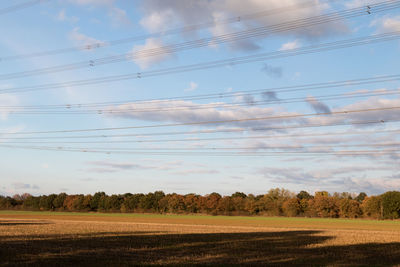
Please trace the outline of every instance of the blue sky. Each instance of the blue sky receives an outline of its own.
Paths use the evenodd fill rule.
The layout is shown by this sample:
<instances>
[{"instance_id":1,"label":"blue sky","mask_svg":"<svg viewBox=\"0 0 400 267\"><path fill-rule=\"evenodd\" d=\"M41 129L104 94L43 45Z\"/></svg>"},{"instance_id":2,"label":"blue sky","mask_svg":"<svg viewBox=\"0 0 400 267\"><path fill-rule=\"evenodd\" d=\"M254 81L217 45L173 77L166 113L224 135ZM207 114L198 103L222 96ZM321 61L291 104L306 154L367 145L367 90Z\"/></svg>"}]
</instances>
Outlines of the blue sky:
<instances>
[{"instance_id":1,"label":"blue sky","mask_svg":"<svg viewBox=\"0 0 400 267\"><path fill-rule=\"evenodd\" d=\"M400 110L387 108L400 106L399 80L334 87L285 92L276 88L400 74L400 41L396 40L329 51L263 60L249 63L147 77L146 72L263 53L284 53L310 46L391 32L400 31L400 8L393 8L380 12L374 12L382 1L315 1L279 0L263 1L215 0L208 1L176 0L119 1L115 0L49 0L33 6L0 15L0 107L0 195L28 192L35 195L61 192L74 193L93 193L97 191L112 193L163 191L168 192L205 194L216 191L226 195L238 191L257 194L266 192L270 188L283 187L293 191L305 190L312 192L320 190L376 193L400 189L399 155L398 149L400 123L395 121L380 124L356 125L351 123L383 120L390 121L399 118ZM31 132L144 126L194 122L246 119L272 116L290 116L278 119L237 122L70 133L25 134ZM94 84L18 92L15 88L92 79L140 72L141 78ZM304 27L293 22L344 10L357 12L357 17L337 20ZM290 24L290 29L239 40L231 36L238 32L249 32L254 28L281 29ZM62 66L78 62L82 67L64 71L27 75L22 72ZM161 102L155 99L228 93L231 97L200 99L177 99ZM207 42L192 49L175 49L176 45L208 37ZM69 52L32 57L32 53L75 47ZM47 105L59 105L58 109L34 114L31 109ZM214 22L214 25L191 31L183 31L184 27ZM116 102L93 108L78 107L73 104ZM134 153L94 153L81 150L104 152L122 149L136 149ZM100 58L118 56L119 62L100 65ZM379 151L365 155L342 155L344 151L366 151ZM144 136L150 134L181 131L193 134ZM380 109L374 112L362 112L336 115L342 111ZM137 38L114 46L113 41L132 37ZM311 113L332 113L325 116L299 117ZM90 135L128 135L142 136L86 137ZM245 148L250 155L237 154L237 148ZM0 10L10 6L10 1L1 1ZM223 36L229 36L226 43L217 43ZM238 93L259 88L259 93ZM204 134L198 131L217 130L221 132ZM341 96L330 100L323 99L329 95ZM178 153L160 155L160 150ZM221 140L192 140L218 137ZM226 23L227 19L239 18L236 22ZM301 127L311 124L321 125L313 128ZM88 109L91 114L78 114ZM351 125L326 126L339 123ZM222 131L235 128L236 132ZM139 103L133 101L154 99ZM77 148L77 152L64 151ZM27 2L18 0L14 4ZM310 154L314 150L322 153ZM155 55L145 56L153 51Z\"/></svg>"}]
</instances>

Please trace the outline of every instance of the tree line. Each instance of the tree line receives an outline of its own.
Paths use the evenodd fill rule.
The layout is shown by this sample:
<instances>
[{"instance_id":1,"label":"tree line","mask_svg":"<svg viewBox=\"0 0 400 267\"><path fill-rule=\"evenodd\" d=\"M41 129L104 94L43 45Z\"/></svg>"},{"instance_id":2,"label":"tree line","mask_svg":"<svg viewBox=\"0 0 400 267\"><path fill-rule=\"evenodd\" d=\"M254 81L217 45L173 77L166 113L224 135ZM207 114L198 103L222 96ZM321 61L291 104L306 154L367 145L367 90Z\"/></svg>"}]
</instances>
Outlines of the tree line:
<instances>
[{"instance_id":1,"label":"tree line","mask_svg":"<svg viewBox=\"0 0 400 267\"><path fill-rule=\"evenodd\" d=\"M260 195L246 194L238 191L230 196L222 196L216 192L206 195L189 194L183 195L174 193L166 194L161 191L152 192L147 194L133 194L129 193L108 195L103 192L98 192L93 195L89 194L69 195L65 193L36 196L31 195L27 193L10 197L0 196L0 209L7 210L48 211L73 211L139 213L156 213L228 215L249 215L272 216L305 217L352 218L400 219L400 191L391 191L375 196L368 196L364 192L357 195L345 192L330 194L325 191L317 192L313 195L305 191L296 194L285 189L270 189L266 194Z\"/></svg>"}]
</instances>

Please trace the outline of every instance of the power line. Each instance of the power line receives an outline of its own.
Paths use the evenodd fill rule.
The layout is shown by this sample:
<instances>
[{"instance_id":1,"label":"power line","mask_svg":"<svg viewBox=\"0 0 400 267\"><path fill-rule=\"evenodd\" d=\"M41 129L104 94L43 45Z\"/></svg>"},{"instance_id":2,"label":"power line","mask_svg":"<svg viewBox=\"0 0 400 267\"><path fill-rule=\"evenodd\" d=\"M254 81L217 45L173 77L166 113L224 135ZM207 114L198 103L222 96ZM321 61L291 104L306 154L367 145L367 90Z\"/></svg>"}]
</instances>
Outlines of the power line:
<instances>
[{"instance_id":1,"label":"power line","mask_svg":"<svg viewBox=\"0 0 400 267\"><path fill-rule=\"evenodd\" d=\"M247 132L249 129L237 128L229 128L227 129L218 129L195 131L185 131L163 132L153 132L129 134L92 135L66 136L47 136L25 137L0 137L0 141L2 139L8 140L11 138L14 140L21 140L54 139L75 139L98 138L103 138L126 137L142 137L140 138L151 136L191 135L205 134L224 133L240 133ZM400 122L400 120L387 120L379 119L381 120L365 121L356 121L336 123L326 124L320 124L322 123L314 124L299 125L271 126L265 127L251 128L251 132L264 131L274 131L295 129L314 128L326 127L347 126L357 126L376 125L380 124L382 125L386 125L391 123Z\"/></svg>"},{"instance_id":2,"label":"power line","mask_svg":"<svg viewBox=\"0 0 400 267\"><path fill-rule=\"evenodd\" d=\"M85 61L74 63L19 72L0 75L0 80L5 80L10 79L21 78L34 75L39 75L66 71L83 68L94 67L100 65L115 63L136 59L174 53L179 51L207 46L211 43L218 44L237 41L280 32L284 31L288 31L300 28L314 26L321 24L354 17L368 15L365 11L365 8L352 8L352 9L335 12L325 15L317 16L304 19L300 19L288 22L256 28L228 34L191 41L179 44L163 46L158 48L148 49L132 53L128 53ZM376 5L370 5L376 13L400 7L400 2L387 1Z\"/></svg>"},{"instance_id":3,"label":"power line","mask_svg":"<svg viewBox=\"0 0 400 267\"><path fill-rule=\"evenodd\" d=\"M400 109L400 107L396 106L396 107L375 108L355 110L350 110L331 112L319 113L297 114L275 116L261 117L239 119L225 120L209 121L191 122L177 123L163 124L145 125L137 126L117 127L103 128L81 129L67 130L45 131L20 132L8 133L0 133L2 135L15 135L36 134L59 133L87 132L103 131L118 130L137 129L154 128L169 127L184 126L203 125L214 124L219 124L237 122L243 122L263 120L288 119L286 118L297 118L321 116L344 115L358 113L371 112L389 110L393 110Z\"/></svg>"},{"instance_id":4,"label":"power line","mask_svg":"<svg viewBox=\"0 0 400 267\"><path fill-rule=\"evenodd\" d=\"M272 100L255 100L250 102L246 101L229 103L220 103L198 104L195 107L194 103L190 105L178 105L178 103L173 103L175 107L164 107L160 106L156 107L152 107L136 108L137 107L118 109L113 109L109 107L105 109L95 109L71 110L71 107L62 107L67 110L55 110L54 108L41 110L41 108L25 108L16 109L4 108L0 106L0 110L5 110L9 114L32 115L59 115L63 114L72 115L95 114L112 114L116 115L121 114L125 114L129 112L137 113L154 112L165 112L186 110L198 110L216 108L233 108L243 106L253 107L263 105L278 105L290 103L309 102L309 99L302 97L295 98L291 98ZM326 95L312 96L319 101L328 101L342 99L348 99L364 97L383 96L396 95L400 94L399 89L394 89L392 90L387 90L380 92L357 92L349 93L345 95L341 94ZM238 95L242 97L246 95ZM140 103L142 106L144 103Z\"/></svg>"},{"instance_id":5,"label":"power line","mask_svg":"<svg viewBox=\"0 0 400 267\"><path fill-rule=\"evenodd\" d=\"M28 8L33 6L51 0L32 0L34 1L29 1L18 4L1 9L0 10L0 15L2 15L17 11L21 10L22 9ZM0 58L0 62L2 59L4 58Z\"/></svg>"},{"instance_id":6,"label":"power line","mask_svg":"<svg viewBox=\"0 0 400 267\"><path fill-rule=\"evenodd\" d=\"M187 33L211 27L217 25L236 23L240 23L247 20L284 13L292 11L292 10L305 8L323 4L327 2L334 2L337 0L326 0L324 1L309 1L280 8L266 10L249 14L241 15L225 19L216 20L195 25L191 25L150 34L143 35L108 41L91 43L86 45L63 48L31 53L8 56L0 57L0 61L12 60L28 58L40 57L44 56L75 52L82 50L93 50L105 47L113 46L143 40L150 38L167 36L182 33ZM41 0L35 0L38 2Z\"/></svg>"},{"instance_id":7,"label":"power line","mask_svg":"<svg viewBox=\"0 0 400 267\"><path fill-rule=\"evenodd\" d=\"M208 152L152 152L142 151L138 152L124 151L113 151L91 150L68 149L56 148L40 147L18 146L0 145L0 147L6 148L39 150L48 151L78 152L89 153L114 154L123 154L146 155L154 155L165 156L169 155L200 156L280 156L307 155L312 156L319 155L328 156L326 155L345 156L371 156L390 155L397 154L400 150L396 149L386 150L352 150L322 151L324 152L310 151L305 152L303 151L285 151L263 152L258 153L254 152L249 153L247 152L231 152L227 153L223 152L216 152L212 153Z\"/></svg>"},{"instance_id":8,"label":"power line","mask_svg":"<svg viewBox=\"0 0 400 267\"><path fill-rule=\"evenodd\" d=\"M136 140L122 140L114 141L116 140L88 141L65 141L61 142L59 141L55 142L47 141L7 141L7 143L18 144L111 144L111 143L115 144L122 143L120 144L137 143L159 143L168 142L166 143L175 142L187 142L210 141L237 140L265 139L290 138L303 138L312 137L335 136L357 135L376 134L396 134L400 133L400 129L393 129L391 130L386 130L364 131L352 131L354 132L346 131L337 132L321 133L311 133L303 134L299 134L271 135L245 136L217 137L203 138L170 139L166 139Z\"/></svg>"},{"instance_id":9,"label":"power line","mask_svg":"<svg viewBox=\"0 0 400 267\"><path fill-rule=\"evenodd\" d=\"M294 151L302 150L305 152L314 152L306 149L313 149L336 148L365 147L367 148L372 147L395 147L400 146L400 143L360 143L362 144L330 145L325 144L323 145L304 145L298 146L294 145L290 146L291 145L281 146L282 145L274 146L276 145L271 146L261 145L258 147L253 146L247 147L206 147L145 147L104 147L71 147L60 145L55 147L41 146L42 147L54 149L65 149L88 150L98 150L121 151L155 151L159 152L164 151L215 151L222 150L237 151L248 150L261 151L281 149L291 149Z\"/></svg>"},{"instance_id":10,"label":"power line","mask_svg":"<svg viewBox=\"0 0 400 267\"><path fill-rule=\"evenodd\" d=\"M274 87L251 90L243 90L231 92L226 92L206 94L200 94L188 96L177 96L165 98L135 99L120 101L112 101L92 103L83 103L38 105L1 105L0 109L45 109L67 108L67 109L91 107L101 107L105 106L129 103L137 103L141 104L148 103L161 103L180 100L194 100L217 99L226 98L251 94L268 93L283 93L303 91L350 86L381 83L400 80L400 74L396 74L394 75L390 75L343 80L339 81L316 83L279 87Z\"/></svg>"},{"instance_id":11,"label":"power line","mask_svg":"<svg viewBox=\"0 0 400 267\"><path fill-rule=\"evenodd\" d=\"M137 79L158 76L207 69L230 65L230 66L243 64L272 59L288 57L315 53L364 45L400 39L400 31L394 32L368 36L327 43L289 50L258 54L208 62L162 69L145 72L140 72L131 74L107 76L98 78L80 80L58 83L45 84L33 86L17 87L0 90L0 93L21 92L25 92L58 88L89 85L94 84L107 83L125 80Z\"/></svg>"}]
</instances>

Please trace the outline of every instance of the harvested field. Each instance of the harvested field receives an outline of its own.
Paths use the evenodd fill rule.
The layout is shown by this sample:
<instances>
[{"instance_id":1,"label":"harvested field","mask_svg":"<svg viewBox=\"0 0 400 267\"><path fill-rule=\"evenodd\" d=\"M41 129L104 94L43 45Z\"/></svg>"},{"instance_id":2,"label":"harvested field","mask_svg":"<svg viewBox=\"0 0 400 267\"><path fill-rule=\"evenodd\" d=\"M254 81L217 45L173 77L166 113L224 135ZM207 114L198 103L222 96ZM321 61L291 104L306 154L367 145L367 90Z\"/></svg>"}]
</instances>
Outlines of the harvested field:
<instances>
[{"instance_id":1,"label":"harvested field","mask_svg":"<svg viewBox=\"0 0 400 267\"><path fill-rule=\"evenodd\" d=\"M400 264L400 221L385 221L325 219L242 217L184 216L166 215L121 214L52 213L48 212L0 212L0 266L31 265L71 265L75 266L110 265L116 266L137 265L241 264L258 264L281 265L354 266L360 265L389 266Z\"/></svg>"}]
</instances>

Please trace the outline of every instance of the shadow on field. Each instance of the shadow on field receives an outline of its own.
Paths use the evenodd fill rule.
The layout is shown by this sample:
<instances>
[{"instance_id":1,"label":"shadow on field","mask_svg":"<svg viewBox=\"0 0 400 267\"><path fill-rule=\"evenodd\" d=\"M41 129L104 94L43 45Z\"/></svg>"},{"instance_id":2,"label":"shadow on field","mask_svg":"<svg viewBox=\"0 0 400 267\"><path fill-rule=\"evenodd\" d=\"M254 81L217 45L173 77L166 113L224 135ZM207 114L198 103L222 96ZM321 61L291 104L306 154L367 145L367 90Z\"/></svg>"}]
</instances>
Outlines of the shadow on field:
<instances>
[{"instance_id":1,"label":"shadow on field","mask_svg":"<svg viewBox=\"0 0 400 267\"><path fill-rule=\"evenodd\" d=\"M25 221L17 220L0 220L0 227L3 226L11 226L28 225L40 225L53 224L52 222L44 221L36 221L38 220L33 221L29 221L23 220Z\"/></svg>"},{"instance_id":2,"label":"shadow on field","mask_svg":"<svg viewBox=\"0 0 400 267\"><path fill-rule=\"evenodd\" d=\"M400 243L347 245L339 246L309 247L309 245L320 244L331 238L327 236L313 235L321 232L315 231L283 231L281 232L225 233L191 234L166 234L143 232L132 232L94 233L90 235L83 235L41 236L46 239L38 239L34 238L11 240L0 235L0 265L61 266L91 266L96 265L105 266L150 265L154 264L167 265L219 265L224 264L239 265L277 265L281 266L294 265L349 265L353 266L362 265L386 266L400 264Z\"/></svg>"}]
</instances>

